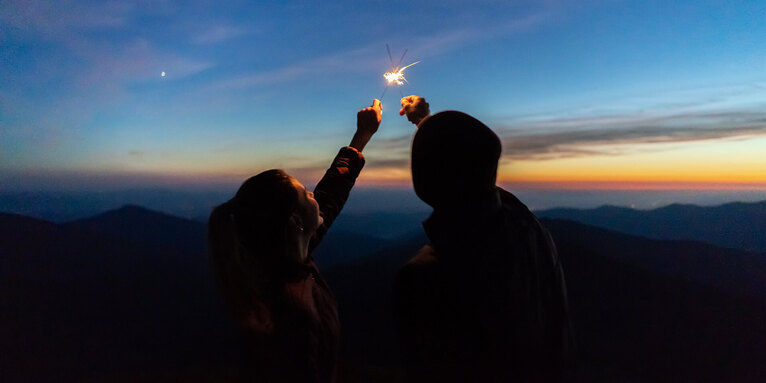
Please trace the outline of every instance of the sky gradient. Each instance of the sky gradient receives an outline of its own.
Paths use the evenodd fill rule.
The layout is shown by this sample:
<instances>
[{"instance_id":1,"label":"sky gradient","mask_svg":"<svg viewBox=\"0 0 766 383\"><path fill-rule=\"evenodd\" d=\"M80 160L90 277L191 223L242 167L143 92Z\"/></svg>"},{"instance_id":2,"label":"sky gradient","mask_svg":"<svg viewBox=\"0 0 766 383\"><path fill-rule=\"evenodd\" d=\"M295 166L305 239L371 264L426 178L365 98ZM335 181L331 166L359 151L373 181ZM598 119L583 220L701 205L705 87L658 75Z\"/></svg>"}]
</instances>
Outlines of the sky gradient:
<instances>
[{"instance_id":1,"label":"sky gradient","mask_svg":"<svg viewBox=\"0 0 766 383\"><path fill-rule=\"evenodd\" d=\"M405 62L422 61L405 72L410 84L386 90L382 127L365 150L367 165L358 183L369 186L409 185L409 151L413 127L397 114L399 96L413 93L427 97L433 112L452 108L474 115L495 130L505 144L499 175L500 183L544 188L607 189L766 189L766 4L762 1L541 1L311 2L113 1L0 1L0 191L68 188L139 187L193 185L203 188L236 185L246 177L269 168L281 167L308 185L315 183L339 147L347 144L355 129L355 112L380 96L385 86L382 74L391 69L384 45L389 44L396 59L407 48Z\"/></svg>"}]
</instances>

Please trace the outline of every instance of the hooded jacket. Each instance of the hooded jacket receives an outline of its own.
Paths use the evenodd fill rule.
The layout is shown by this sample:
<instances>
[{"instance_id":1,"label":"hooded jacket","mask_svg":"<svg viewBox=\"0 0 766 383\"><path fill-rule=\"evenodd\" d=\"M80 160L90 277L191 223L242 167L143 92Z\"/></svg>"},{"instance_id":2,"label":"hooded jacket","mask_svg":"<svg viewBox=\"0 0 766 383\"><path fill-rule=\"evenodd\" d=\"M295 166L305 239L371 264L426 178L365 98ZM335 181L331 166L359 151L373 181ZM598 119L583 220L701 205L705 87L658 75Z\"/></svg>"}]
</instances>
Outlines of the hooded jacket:
<instances>
[{"instance_id":1,"label":"hooded jacket","mask_svg":"<svg viewBox=\"0 0 766 383\"><path fill-rule=\"evenodd\" d=\"M498 160L501 149L499 139L489 128L471 116L460 112L449 111L435 114L421 122L412 147L412 171L415 190L422 200L434 207L434 211L423 225L430 244L424 247L400 270L394 285L394 318L401 345L404 367L411 382L558 382L571 380L573 368L573 341L568 318L565 280L554 243L549 233L523 203L510 193L494 185Z\"/></svg>"},{"instance_id":2,"label":"hooded jacket","mask_svg":"<svg viewBox=\"0 0 766 383\"><path fill-rule=\"evenodd\" d=\"M423 224L430 243L419 251L398 274L395 284L395 320L401 343L405 368L412 382L558 382L571 380L573 343L567 312L566 290L563 274L551 236L528 209L510 193L498 188L497 193L484 202L481 210L444 215L436 212Z\"/></svg>"}]
</instances>

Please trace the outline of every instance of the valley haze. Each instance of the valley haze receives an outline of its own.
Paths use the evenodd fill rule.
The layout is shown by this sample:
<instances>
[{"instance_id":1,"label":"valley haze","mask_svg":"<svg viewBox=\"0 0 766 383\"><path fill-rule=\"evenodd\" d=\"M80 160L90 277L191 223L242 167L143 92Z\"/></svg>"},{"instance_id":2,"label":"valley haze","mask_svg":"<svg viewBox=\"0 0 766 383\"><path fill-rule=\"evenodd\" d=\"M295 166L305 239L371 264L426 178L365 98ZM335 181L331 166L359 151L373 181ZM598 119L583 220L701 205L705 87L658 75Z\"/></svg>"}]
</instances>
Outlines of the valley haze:
<instances>
[{"instance_id":1,"label":"valley haze","mask_svg":"<svg viewBox=\"0 0 766 383\"><path fill-rule=\"evenodd\" d=\"M190 187L146 187L126 189L72 189L10 190L0 187L0 211L14 213L57 222L64 222L87 217L128 204L132 204L205 223L211 209L232 197L239 185L233 184L225 187L194 188ZM665 190L554 189L515 187L511 184L500 185L514 193L533 211L561 208L588 209L608 205L641 210L654 209L677 203L705 206L719 205L730 202L753 202L766 200L766 189L742 190ZM390 214L420 214L427 215L431 208L418 199L411 187L389 187L381 188L358 186L352 190L342 215L363 215L371 213L386 212Z\"/></svg>"}]
</instances>

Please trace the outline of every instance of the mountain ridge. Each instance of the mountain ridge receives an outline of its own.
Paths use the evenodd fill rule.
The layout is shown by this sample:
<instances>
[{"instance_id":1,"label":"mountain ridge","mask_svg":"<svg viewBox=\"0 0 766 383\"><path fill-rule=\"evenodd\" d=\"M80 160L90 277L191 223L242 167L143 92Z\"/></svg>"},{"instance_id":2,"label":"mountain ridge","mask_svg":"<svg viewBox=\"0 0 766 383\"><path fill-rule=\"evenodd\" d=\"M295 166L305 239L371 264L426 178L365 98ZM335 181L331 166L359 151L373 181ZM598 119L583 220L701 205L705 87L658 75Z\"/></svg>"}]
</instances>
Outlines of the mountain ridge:
<instances>
[{"instance_id":1,"label":"mountain ridge","mask_svg":"<svg viewBox=\"0 0 766 383\"><path fill-rule=\"evenodd\" d=\"M90 217L63 223L62 226L73 229L103 234L116 238L126 239L158 246L170 244L188 251L198 251L205 248L205 240L206 224L175 216L162 212L145 208L134 204L127 204L115 209L106 211Z\"/></svg>"},{"instance_id":2,"label":"mountain ridge","mask_svg":"<svg viewBox=\"0 0 766 383\"><path fill-rule=\"evenodd\" d=\"M0 337L15 353L0 355L0 370L7 371L7 381L76 381L90 377L122 375L143 371L208 366L214 371L229 371L226 366L236 362L236 336L215 286L204 250L204 224L195 223L197 239L184 236L189 221L136 206L125 206L83 220L87 225L57 224L10 214L0 214L0 314ZM676 273L689 268L705 277L712 266L736 282L746 253L698 242L653 240L568 221L542 220L554 235L567 278L573 322L579 344L585 381L724 381L759 382L764 375L758 361L766 356L766 338L757 329L766 317L766 304L739 289L724 289L696 274ZM394 274L427 240L422 233L398 240L366 245L371 237L348 238L352 234L331 230L317 251L344 261L321 269L337 298L344 334L341 340L343 360L365 366L378 366L396 376L398 353L390 315L390 294ZM143 228L125 233L124 225L137 223ZM189 243L203 244L189 251ZM155 237L142 238L148 232Z\"/></svg>"},{"instance_id":3,"label":"mountain ridge","mask_svg":"<svg viewBox=\"0 0 766 383\"><path fill-rule=\"evenodd\" d=\"M573 220L589 225L618 231L652 239L677 240L696 240L724 247L766 254L766 211L766 201L752 203L734 202L710 207L685 204L672 204L657 209L643 210L607 205L592 209L561 208L536 211L535 214L544 218Z\"/></svg>"}]
</instances>

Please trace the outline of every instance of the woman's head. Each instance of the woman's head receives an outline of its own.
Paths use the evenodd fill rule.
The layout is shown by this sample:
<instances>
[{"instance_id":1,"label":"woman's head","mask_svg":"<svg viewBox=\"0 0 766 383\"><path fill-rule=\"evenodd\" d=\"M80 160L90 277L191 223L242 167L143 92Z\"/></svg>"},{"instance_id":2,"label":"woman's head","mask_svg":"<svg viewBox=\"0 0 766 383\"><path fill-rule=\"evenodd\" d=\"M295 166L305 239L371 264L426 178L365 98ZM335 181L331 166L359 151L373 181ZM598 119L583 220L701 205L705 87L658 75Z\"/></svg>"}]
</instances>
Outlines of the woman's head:
<instances>
[{"instance_id":1,"label":"woman's head","mask_svg":"<svg viewBox=\"0 0 766 383\"><path fill-rule=\"evenodd\" d=\"M261 173L246 180L232 199L214 209L210 216L208 237L211 259L224 294L237 316L246 314L255 297L263 291L262 287L270 281L278 280L305 260L293 250L297 241L307 241L316 231L322 221L317 203L309 192L296 180L281 170L273 169Z\"/></svg>"},{"instance_id":2,"label":"woman's head","mask_svg":"<svg viewBox=\"0 0 766 383\"><path fill-rule=\"evenodd\" d=\"M250 252L257 252L264 247L278 251L297 235L310 236L315 232L321 222L318 206L313 197L313 193L307 191L301 183L281 170L273 169L261 173L246 180L241 186L233 199L229 201L233 206L233 217L237 227L237 231L241 241Z\"/></svg>"}]
</instances>

